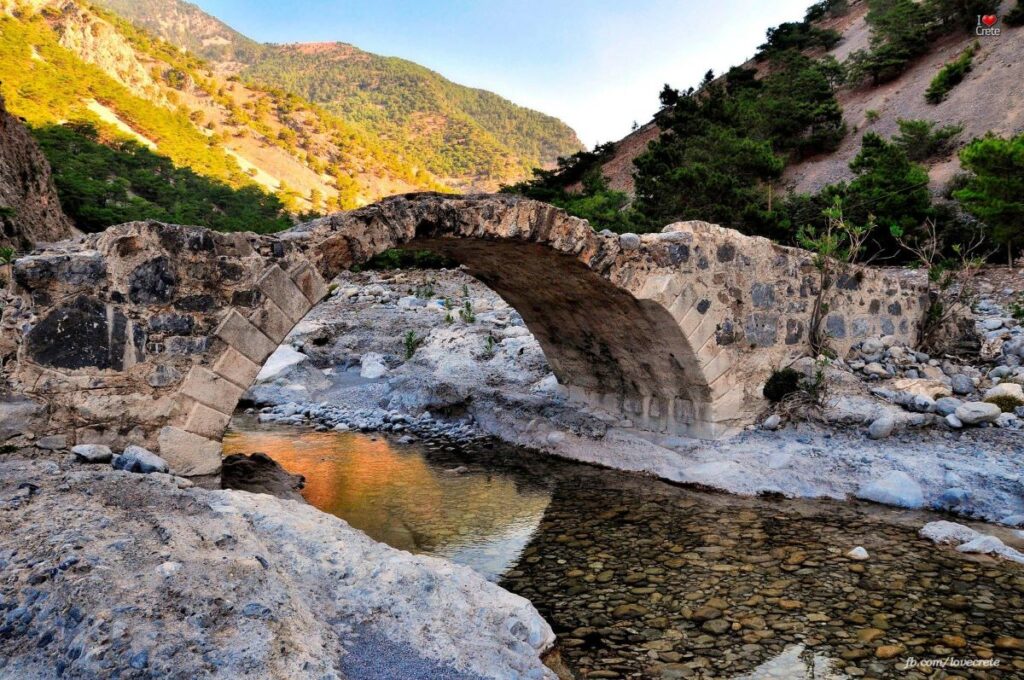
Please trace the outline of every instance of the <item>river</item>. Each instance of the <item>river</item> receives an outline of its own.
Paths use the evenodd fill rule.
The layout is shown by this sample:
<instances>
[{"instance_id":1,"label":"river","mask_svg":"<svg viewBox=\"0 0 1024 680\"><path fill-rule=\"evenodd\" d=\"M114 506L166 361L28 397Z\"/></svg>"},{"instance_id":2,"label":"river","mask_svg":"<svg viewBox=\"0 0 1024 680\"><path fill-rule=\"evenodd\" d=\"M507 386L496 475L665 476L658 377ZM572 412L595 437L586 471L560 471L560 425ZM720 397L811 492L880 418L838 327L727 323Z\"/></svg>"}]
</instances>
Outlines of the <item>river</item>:
<instances>
[{"instance_id":1,"label":"river","mask_svg":"<svg viewBox=\"0 0 1024 680\"><path fill-rule=\"evenodd\" d=\"M641 476L587 466L493 442L469 451L436 441L400 445L382 435L257 425L253 419L237 417L225 440L225 454L263 451L308 482L302 493L308 502L396 548L443 557L466 565L533 602L559 635L558 650L565 671L579 678L825 678L1024 677L1024 567L938 547L916 535L924 522L948 518L932 513L895 510L867 503L749 498L684 488ZM865 547L870 557L862 562L845 556L856 545ZM1000 538L1020 546L1021 535L1002 530ZM935 672L921 664L948 664Z\"/></svg>"}]
</instances>

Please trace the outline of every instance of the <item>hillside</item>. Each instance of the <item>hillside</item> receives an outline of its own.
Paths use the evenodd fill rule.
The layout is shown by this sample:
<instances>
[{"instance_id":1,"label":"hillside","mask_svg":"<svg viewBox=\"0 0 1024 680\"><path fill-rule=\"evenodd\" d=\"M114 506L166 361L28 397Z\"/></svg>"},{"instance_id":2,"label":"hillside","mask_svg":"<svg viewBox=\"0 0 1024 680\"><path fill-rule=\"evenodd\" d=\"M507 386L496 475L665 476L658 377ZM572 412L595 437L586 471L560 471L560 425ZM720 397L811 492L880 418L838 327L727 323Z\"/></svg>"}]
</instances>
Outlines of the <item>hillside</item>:
<instances>
[{"instance_id":1,"label":"hillside","mask_svg":"<svg viewBox=\"0 0 1024 680\"><path fill-rule=\"evenodd\" d=\"M963 125L963 130L948 153L928 162L932 190L938 190L954 176L961 166L954 150L989 131L1003 136L1024 130L1024 110L1020 103L1024 98L1024 29L1004 26L1001 35L978 38L969 32L960 31L939 38L900 75L891 81L875 86L867 83L839 88L836 94L848 132L833 152L789 162L777 187L778 191L814 192L831 183L851 179L849 164L859 151L864 134L870 130L889 139L898 132L897 119L920 119L934 121L938 127L946 125ZM868 4L865 0L852 0L840 16L815 22L819 28L836 30L840 35L838 43L830 49L811 51L816 56L832 55L842 63L857 51L869 48L871 29L866 20ZM658 125L652 121L618 141L614 154L602 166L611 188L632 194L634 190L634 160L659 133ZM938 71L976 41L979 46L971 70L942 103L933 105L926 102L924 94ZM752 59L739 67L764 72L764 63ZM1003 17L1013 5L1012 1L1002 3L998 14Z\"/></svg>"},{"instance_id":2,"label":"hillside","mask_svg":"<svg viewBox=\"0 0 1024 680\"><path fill-rule=\"evenodd\" d=\"M209 64L139 30L121 18L77 0L1 0L0 5L0 89L11 111L36 127L69 121L91 123L108 136L132 139L183 167L236 188L251 184L278 195L293 212L354 207L397 192L445 188L434 176L405 162L394 147L306 101L273 89L248 86L215 72Z\"/></svg>"},{"instance_id":3,"label":"hillside","mask_svg":"<svg viewBox=\"0 0 1024 680\"><path fill-rule=\"evenodd\" d=\"M552 167L556 158L580 150L581 145L574 132L558 119L516 105L491 92L461 86L422 66L406 60L372 54L345 43L314 43L287 45L259 45L196 7L180 0L99 0L103 5L170 42L210 61L220 73L240 76L244 82L273 87L312 100L366 132L388 142L407 161L430 172L447 185L460 189L494 189L500 184L528 177L531 167Z\"/></svg>"}]
</instances>

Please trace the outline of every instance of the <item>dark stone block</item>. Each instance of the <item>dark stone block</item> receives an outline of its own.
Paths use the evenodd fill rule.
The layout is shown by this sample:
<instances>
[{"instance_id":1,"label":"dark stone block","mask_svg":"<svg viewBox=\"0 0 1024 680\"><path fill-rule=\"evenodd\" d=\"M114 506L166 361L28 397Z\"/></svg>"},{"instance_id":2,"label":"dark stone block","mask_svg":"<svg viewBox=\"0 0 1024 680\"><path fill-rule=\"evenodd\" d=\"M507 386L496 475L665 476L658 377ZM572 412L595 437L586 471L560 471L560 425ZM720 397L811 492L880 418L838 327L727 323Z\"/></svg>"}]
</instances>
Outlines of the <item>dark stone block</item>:
<instances>
[{"instance_id":1,"label":"dark stone block","mask_svg":"<svg viewBox=\"0 0 1024 680\"><path fill-rule=\"evenodd\" d=\"M836 314L832 314L827 317L826 322L826 331L828 336L841 339L846 337L846 327L845 318Z\"/></svg>"},{"instance_id":2,"label":"dark stone block","mask_svg":"<svg viewBox=\"0 0 1024 680\"><path fill-rule=\"evenodd\" d=\"M153 316L149 322L149 328L151 332L158 333L163 333L173 335L187 335L191 333L195 325L194 318L190 315L186 315L171 313L166 313Z\"/></svg>"},{"instance_id":3,"label":"dark stone block","mask_svg":"<svg viewBox=\"0 0 1024 680\"><path fill-rule=\"evenodd\" d=\"M744 322L744 329L746 337L751 343L757 346L771 346L775 344L777 340L778 328L778 315L761 312L756 312L747 316Z\"/></svg>"},{"instance_id":4,"label":"dark stone block","mask_svg":"<svg viewBox=\"0 0 1024 680\"><path fill-rule=\"evenodd\" d=\"M28 355L38 363L56 368L77 369L88 367L122 370L127 320L120 310L115 310L108 321L107 304L93 297L81 295L70 302L56 308L31 329L26 339Z\"/></svg>"},{"instance_id":5,"label":"dark stone block","mask_svg":"<svg viewBox=\"0 0 1024 680\"><path fill-rule=\"evenodd\" d=\"M710 300L706 299L701 299L698 303L696 307L698 312L702 314L706 313L709 308L711 304Z\"/></svg>"},{"instance_id":6,"label":"dark stone block","mask_svg":"<svg viewBox=\"0 0 1024 680\"><path fill-rule=\"evenodd\" d=\"M888 307L888 313L892 316L902 316L902 305L898 302L892 302Z\"/></svg>"},{"instance_id":7,"label":"dark stone block","mask_svg":"<svg viewBox=\"0 0 1024 680\"><path fill-rule=\"evenodd\" d=\"M257 302L259 302L262 298L259 291L234 291L231 295L231 307L255 307Z\"/></svg>"},{"instance_id":8,"label":"dark stone block","mask_svg":"<svg viewBox=\"0 0 1024 680\"><path fill-rule=\"evenodd\" d=\"M702 255L698 260L698 268L705 270L709 268L709 263L706 257Z\"/></svg>"},{"instance_id":9,"label":"dark stone block","mask_svg":"<svg viewBox=\"0 0 1024 680\"><path fill-rule=\"evenodd\" d=\"M869 313L874 314L879 314L881 304L879 300L875 299L870 302L869 307Z\"/></svg>"},{"instance_id":10,"label":"dark stone block","mask_svg":"<svg viewBox=\"0 0 1024 680\"><path fill-rule=\"evenodd\" d=\"M204 312L211 311L215 306L215 300L211 295L205 294L197 294L183 297L174 303L175 308L183 311Z\"/></svg>"},{"instance_id":11,"label":"dark stone block","mask_svg":"<svg viewBox=\"0 0 1024 680\"><path fill-rule=\"evenodd\" d=\"M869 332L869 322L865 319L854 319L852 326L852 333L854 338L863 338L867 336Z\"/></svg>"},{"instance_id":12,"label":"dark stone block","mask_svg":"<svg viewBox=\"0 0 1024 680\"><path fill-rule=\"evenodd\" d=\"M732 244L725 243L718 246L716 254L717 261L723 263L730 262L735 258L736 250Z\"/></svg>"},{"instance_id":13,"label":"dark stone block","mask_svg":"<svg viewBox=\"0 0 1024 680\"><path fill-rule=\"evenodd\" d=\"M890 335L895 333L895 327L893 321L889 318L886 317L881 319L881 325L882 333L886 335Z\"/></svg>"},{"instance_id":14,"label":"dark stone block","mask_svg":"<svg viewBox=\"0 0 1024 680\"><path fill-rule=\"evenodd\" d=\"M716 341L719 346L727 346L732 344L737 340L734 325L731 320L726 320L721 324L719 325L716 331Z\"/></svg>"},{"instance_id":15,"label":"dark stone block","mask_svg":"<svg viewBox=\"0 0 1024 680\"><path fill-rule=\"evenodd\" d=\"M802 321L795 319L787 319L785 345L794 345L799 343L802 341L805 328Z\"/></svg>"},{"instance_id":16,"label":"dark stone block","mask_svg":"<svg viewBox=\"0 0 1024 680\"><path fill-rule=\"evenodd\" d=\"M138 266L129 276L129 298L132 302L145 304L162 303L169 302L172 298L177 284L177 280L166 257L160 256Z\"/></svg>"},{"instance_id":17,"label":"dark stone block","mask_svg":"<svg viewBox=\"0 0 1024 680\"><path fill-rule=\"evenodd\" d=\"M271 252L274 257L283 257L285 253L283 243L276 241L271 244Z\"/></svg>"},{"instance_id":18,"label":"dark stone block","mask_svg":"<svg viewBox=\"0 0 1024 680\"><path fill-rule=\"evenodd\" d=\"M690 249L688 245L684 244L673 244L668 247L668 253L671 264L676 265L687 262L690 256Z\"/></svg>"},{"instance_id":19,"label":"dark stone block","mask_svg":"<svg viewBox=\"0 0 1024 680\"><path fill-rule=\"evenodd\" d=\"M762 283L755 283L751 290L751 294L754 307L760 309L768 309L773 307L775 303L775 294L773 285Z\"/></svg>"},{"instance_id":20,"label":"dark stone block","mask_svg":"<svg viewBox=\"0 0 1024 680\"><path fill-rule=\"evenodd\" d=\"M167 354L176 355L188 355L201 353L207 351L209 344L209 338L205 336L193 337L195 336L173 336L165 339L164 344L164 350Z\"/></svg>"},{"instance_id":21,"label":"dark stone block","mask_svg":"<svg viewBox=\"0 0 1024 680\"><path fill-rule=\"evenodd\" d=\"M862 272L856 272L853 276L845 273L840 275L837 279L836 285L839 289L852 291L859 289L863 276Z\"/></svg>"},{"instance_id":22,"label":"dark stone block","mask_svg":"<svg viewBox=\"0 0 1024 680\"><path fill-rule=\"evenodd\" d=\"M187 248L192 251L212 251L215 247L215 243L211 233L205 230L191 232L186 241Z\"/></svg>"}]
</instances>

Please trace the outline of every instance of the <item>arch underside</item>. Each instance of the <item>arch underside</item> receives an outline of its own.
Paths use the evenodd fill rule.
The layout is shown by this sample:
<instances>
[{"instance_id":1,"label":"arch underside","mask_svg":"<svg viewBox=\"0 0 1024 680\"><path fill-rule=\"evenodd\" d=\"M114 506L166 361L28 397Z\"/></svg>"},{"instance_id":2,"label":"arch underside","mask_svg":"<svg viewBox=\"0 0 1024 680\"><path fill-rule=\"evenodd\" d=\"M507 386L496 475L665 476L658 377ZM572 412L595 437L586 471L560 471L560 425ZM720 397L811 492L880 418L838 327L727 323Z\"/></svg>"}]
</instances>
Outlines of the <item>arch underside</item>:
<instances>
[{"instance_id":1,"label":"arch underside","mask_svg":"<svg viewBox=\"0 0 1024 680\"><path fill-rule=\"evenodd\" d=\"M640 427L677 434L703 434L701 427L693 427L700 419L700 405L710 400L709 390L688 342L675 319L661 304L637 298L596 273L576 258L533 242L425 237L412 239L403 248L433 251L465 266L468 272L497 293L518 312L542 348L555 375L573 398L627 417Z\"/></svg>"}]
</instances>

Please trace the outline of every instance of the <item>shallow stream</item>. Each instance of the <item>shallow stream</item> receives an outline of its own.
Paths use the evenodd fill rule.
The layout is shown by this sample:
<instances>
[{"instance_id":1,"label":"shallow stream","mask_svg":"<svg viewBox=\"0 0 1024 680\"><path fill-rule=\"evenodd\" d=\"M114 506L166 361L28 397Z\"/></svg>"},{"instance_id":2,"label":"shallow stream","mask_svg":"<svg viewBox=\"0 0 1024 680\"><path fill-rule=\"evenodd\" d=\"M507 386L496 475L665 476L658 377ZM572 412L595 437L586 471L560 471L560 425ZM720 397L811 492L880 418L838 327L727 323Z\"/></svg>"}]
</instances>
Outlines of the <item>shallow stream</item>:
<instances>
[{"instance_id":1,"label":"shallow stream","mask_svg":"<svg viewBox=\"0 0 1024 680\"><path fill-rule=\"evenodd\" d=\"M376 539L402 549L444 557L466 565L532 601L558 634L560 660L576 678L868 678L1024 677L1024 567L940 548L917 536L918 528L942 515L889 509L867 503L746 498L688 489L644 477L572 463L501 444L464 451L440 441L400 445L383 436L258 425L251 419L237 418L225 441L225 454L264 451L290 471L306 476L305 498L316 507L340 517ZM845 556L855 545L867 548L869 559L861 562ZM1019 547L1020 537L1004 531L999 537Z\"/></svg>"}]
</instances>

